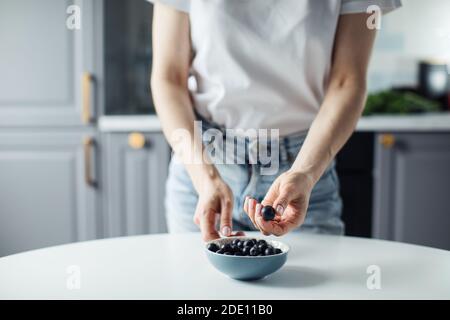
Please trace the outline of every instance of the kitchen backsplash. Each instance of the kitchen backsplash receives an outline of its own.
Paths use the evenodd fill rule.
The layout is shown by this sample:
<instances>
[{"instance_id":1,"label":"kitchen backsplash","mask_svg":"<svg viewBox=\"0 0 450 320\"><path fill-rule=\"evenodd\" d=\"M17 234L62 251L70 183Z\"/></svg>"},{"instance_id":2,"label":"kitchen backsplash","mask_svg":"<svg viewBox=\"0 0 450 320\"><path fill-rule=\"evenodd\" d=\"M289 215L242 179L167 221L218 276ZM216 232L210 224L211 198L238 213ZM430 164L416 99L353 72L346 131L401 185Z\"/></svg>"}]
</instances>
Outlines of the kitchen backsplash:
<instances>
[{"instance_id":1,"label":"kitchen backsplash","mask_svg":"<svg viewBox=\"0 0 450 320\"><path fill-rule=\"evenodd\" d=\"M418 61L422 59L444 59L450 62L450 20L448 15L450 11L450 1L442 0L402 0L403 7L383 17L381 29L378 35L369 72L369 91L372 92L390 88L394 86L415 86L417 83Z\"/></svg>"}]
</instances>

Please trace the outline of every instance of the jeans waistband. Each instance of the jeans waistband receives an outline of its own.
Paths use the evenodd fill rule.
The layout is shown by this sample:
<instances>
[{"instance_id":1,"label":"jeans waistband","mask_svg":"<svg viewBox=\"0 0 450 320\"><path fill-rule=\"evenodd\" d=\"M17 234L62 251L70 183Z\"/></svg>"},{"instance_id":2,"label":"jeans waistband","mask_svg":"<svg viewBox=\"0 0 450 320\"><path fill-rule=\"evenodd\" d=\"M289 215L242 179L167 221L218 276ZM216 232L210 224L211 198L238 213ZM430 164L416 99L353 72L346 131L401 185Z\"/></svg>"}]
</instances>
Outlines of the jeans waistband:
<instances>
[{"instance_id":1,"label":"jeans waistband","mask_svg":"<svg viewBox=\"0 0 450 320\"><path fill-rule=\"evenodd\" d=\"M290 161L296 156L307 135L307 130L282 137L277 135L273 139L270 129L261 131L266 133L261 135L259 130L253 130L253 133L257 133L256 136L248 134L251 130L237 130L227 129L204 118L197 114L197 120L201 122L201 126L203 143L211 149L215 149L214 153L220 151L226 152L223 154L213 155L223 159L230 160L230 157L234 159L239 163L251 163L258 164L263 166L268 165L267 160L262 161L260 155L263 154L268 157L273 161L285 162ZM272 152L277 152L278 156L272 157Z\"/></svg>"}]
</instances>

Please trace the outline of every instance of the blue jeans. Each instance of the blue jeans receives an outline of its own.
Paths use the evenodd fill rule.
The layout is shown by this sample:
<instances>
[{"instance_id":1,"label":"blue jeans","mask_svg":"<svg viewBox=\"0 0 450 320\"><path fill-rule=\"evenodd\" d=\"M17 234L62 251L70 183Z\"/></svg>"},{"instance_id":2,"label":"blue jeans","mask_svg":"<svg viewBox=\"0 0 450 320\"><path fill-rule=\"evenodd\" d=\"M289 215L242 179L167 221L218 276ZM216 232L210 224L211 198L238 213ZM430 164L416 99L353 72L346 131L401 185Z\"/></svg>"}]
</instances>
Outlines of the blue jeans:
<instances>
[{"instance_id":1,"label":"blue jeans","mask_svg":"<svg viewBox=\"0 0 450 320\"><path fill-rule=\"evenodd\" d=\"M271 185L276 178L291 167L306 137L306 132L281 138L278 145L279 149L278 169L276 173L271 175L261 174L264 164L258 163L251 164L247 161L243 164L234 163L230 164L215 164L222 178L232 190L234 197L233 220L233 231L252 231L257 230L243 210L243 203L247 195L261 201ZM312 190L306 218L303 225L298 230L307 232L342 235L344 231L344 225L341 219L342 203L339 193L339 184L333 161ZM188 174L182 164L172 158L170 165L168 179L166 185L166 196L165 203L169 233L200 231L193 221L194 212L196 208L198 197ZM204 122L204 129L210 128L209 124ZM248 159L248 154L244 154L244 158ZM249 150L244 145L242 149ZM204 141L205 144L212 141Z\"/></svg>"}]
</instances>

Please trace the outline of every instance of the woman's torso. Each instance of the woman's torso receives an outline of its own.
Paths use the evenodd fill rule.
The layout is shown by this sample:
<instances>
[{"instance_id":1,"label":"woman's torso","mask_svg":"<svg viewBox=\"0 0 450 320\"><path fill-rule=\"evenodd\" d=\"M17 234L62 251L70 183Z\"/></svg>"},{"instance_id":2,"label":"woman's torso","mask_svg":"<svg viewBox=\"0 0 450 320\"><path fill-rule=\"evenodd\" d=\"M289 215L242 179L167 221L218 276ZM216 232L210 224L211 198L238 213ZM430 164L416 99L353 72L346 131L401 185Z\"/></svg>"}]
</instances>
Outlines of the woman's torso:
<instances>
[{"instance_id":1,"label":"woman's torso","mask_svg":"<svg viewBox=\"0 0 450 320\"><path fill-rule=\"evenodd\" d=\"M251 129L256 128L279 129L282 136L308 129L318 111L325 94L328 76L331 66L331 59L336 28L340 12L341 0L191 0L189 9L192 43L194 54L191 70L191 95L197 112L208 119L227 128Z\"/></svg>"}]
</instances>

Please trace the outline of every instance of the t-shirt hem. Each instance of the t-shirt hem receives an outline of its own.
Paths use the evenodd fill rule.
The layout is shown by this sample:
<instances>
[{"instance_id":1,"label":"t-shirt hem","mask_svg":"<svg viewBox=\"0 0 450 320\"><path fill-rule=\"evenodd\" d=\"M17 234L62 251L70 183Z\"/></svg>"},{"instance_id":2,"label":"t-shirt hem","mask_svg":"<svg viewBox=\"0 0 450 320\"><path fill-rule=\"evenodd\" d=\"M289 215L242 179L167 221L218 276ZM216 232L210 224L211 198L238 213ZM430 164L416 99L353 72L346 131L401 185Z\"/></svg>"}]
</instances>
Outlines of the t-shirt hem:
<instances>
[{"instance_id":1,"label":"t-shirt hem","mask_svg":"<svg viewBox=\"0 0 450 320\"><path fill-rule=\"evenodd\" d=\"M189 4L189 0L146 0L149 2L154 4L155 3L161 3L169 6L172 7L177 10L185 13L189 13L190 6Z\"/></svg>"},{"instance_id":2,"label":"t-shirt hem","mask_svg":"<svg viewBox=\"0 0 450 320\"><path fill-rule=\"evenodd\" d=\"M348 1L342 4L340 12L341 15L345 14L349 14L362 13L367 12L368 6L374 5L380 7L382 14L386 14L393 11L398 8L402 6L401 0L355 0L351 1Z\"/></svg>"}]
</instances>

